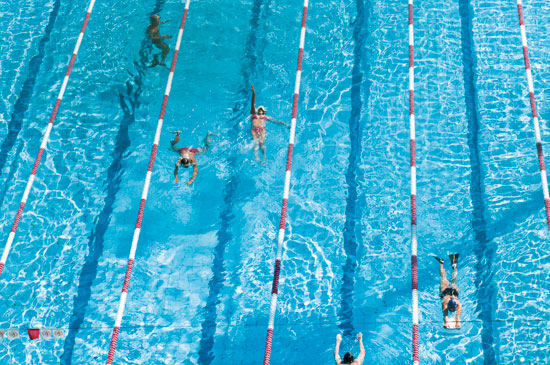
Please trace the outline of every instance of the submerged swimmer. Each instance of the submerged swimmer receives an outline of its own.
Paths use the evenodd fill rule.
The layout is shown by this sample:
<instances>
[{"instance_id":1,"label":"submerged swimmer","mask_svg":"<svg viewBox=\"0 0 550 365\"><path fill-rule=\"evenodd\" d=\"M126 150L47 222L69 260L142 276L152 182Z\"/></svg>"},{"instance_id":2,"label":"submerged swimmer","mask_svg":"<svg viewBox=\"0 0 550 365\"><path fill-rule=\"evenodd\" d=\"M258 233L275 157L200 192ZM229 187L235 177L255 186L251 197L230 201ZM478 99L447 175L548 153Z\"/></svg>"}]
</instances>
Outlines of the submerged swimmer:
<instances>
[{"instance_id":1,"label":"submerged swimmer","mask_svg":"<svg viewBox=\"0 0 550 365\"><path fill-rule=\"evenodd\" d=\"M175 146L179 142L181 131L177 131L175 132L170 132L175 134L177 136L171 142L172 149L180 154L180 158L176 161L174 174L175 178L175 183L179 183L178 173L178 169L180 165L186 168L193 166L193 173L191 179L187 181L187 185L191 185L191 184L195 179L198 173L197 160L195 157L196 154L200 154L205 153L208 149L210 145L210 136L215 134L209 132L204 139L204 148L197 148L187 147L179 148Z\"/></svg>"},{"instance_id":2,"label":"submerged swimmer","mask_svg":"<svg viewBox=\"0 0 550 365\"><path fill-rule=\"evenodd\" d=\"M334 352L335 361L336 365L345 364L362 365L364 360L365 354L365 350L362 341L362 335L360 332L357 337L359 343L359 347L360 353L356 360L353 355L349 351L345 354L343 359L340 358L339 353L339 348L341 341L342 343L342 338L340 334L337 335L336 340L336 344Z\"/></svg>"},{"instance_id":3,"label":"submerged swimmer","mask_svg":"<svg viewBox=\"0 0 550 365\"><path fill-rule=\"evenodd\" d=\"M255 104L255 88L251 85L252 94L251 107L250 111L252 123L251 133L254 141L254 149L255 159L259 162L259 148L262 148L263 160L262 165L265 165L267 161L266 158L266 154L265 139L267 134L266 131L266 122L268 121L272 122L276 124L284 125L288 128L290 127L285 123L277 120L267 115L266 116L267 110L264 106L259 106L256 111Z\"/></svg>"},{"instance_id":4,"label":"submerged swimmer","mask_svg":"<svg viewBox=\"0 0 550 365\"><path fill-rule=\"evenodd\" d=\"M453 270L451 283L449 286L444 267L444 259L434 256L433 256L440 264L440 275L441 279L440 284L440 297L442 300L442 309L444 317L444 322L443 327L451 329L456 329L460 328L460 318L462 306L458 299L459 294L459 290L456 283L457 281L457 266L459 254L451 254L449 256ZM456 312L456 319L454 323L452 323L449 317L449 312Z\"/></svg>"},{"instance_id":5,"label":"submerged swimmer","mask_svg":"<svg viewBox=\"0 0 550 365\"><path fill-rule=\"evenodd\" d=\"M168 45L161 40L164 39L168 39L172 37L169 35L160 35L159 25L167 23L169 21L160 22L160 17L155 14L150 17L150 24L148 27L146 32L149 38L157 48L161 50L161 61L159 62L158 58L158 54L153 55L154 59L150 67L153 67L159 65L165 66L165 60L168 53L170 49Z\"/></svg>"}]
</instances>

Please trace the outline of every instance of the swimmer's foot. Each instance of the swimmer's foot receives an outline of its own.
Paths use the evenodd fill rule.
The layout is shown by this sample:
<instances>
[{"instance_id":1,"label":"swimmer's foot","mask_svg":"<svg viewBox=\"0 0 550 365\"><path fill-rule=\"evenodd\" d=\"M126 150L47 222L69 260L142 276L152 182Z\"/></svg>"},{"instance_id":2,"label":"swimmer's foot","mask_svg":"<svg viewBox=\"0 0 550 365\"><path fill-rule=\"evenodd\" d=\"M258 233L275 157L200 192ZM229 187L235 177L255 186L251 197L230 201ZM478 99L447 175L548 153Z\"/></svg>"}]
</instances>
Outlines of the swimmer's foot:
<instances>
[{"instance_id":1,"label":"swimmer's foot","mask_svg":"<svg viewBox=\"0 0 550 365\"><path fill-rule=\"evenodd\" d=\"M261 163L262 166L266 166L267 164L267 160L264 159Z\"/></svg>"},{"instance_id":2,"label":"swimmer's foot","mask_svg":"<svg viewBox=\"0 0 550 365\"><path fill-rule=\"evenodd\" d=\"M151 68L154 67L160 64L158 59L158 55L153 55L153 60L150 66L147 67Z\"/></svg>"},{"instance_id":3,"label":"swimmer's foot","mask_svg":"<svg viewBox=\"0 0 550 365\"><path fill-rule=\"evenodd\" d=\"M457 253L455 254L450 254L449 257L452 266L457 265L458 261L459 254Z\"/></svg>"},{"instance_id":4,"label":"swimmer's foot","mask_svg":"<svg viewBox=\"0 0 550 365\"><path fill-rule=\"evenodd\" d=\"M181 131L172 131L170 132L176 135L174 139L170 142L172 146L172 147L179 142L180 138Z\"/></svg>"},{"instance_id":5,"label":"swimmer's foot","mask_svg":"<svg viewBox=\"0 0 550 365\"><path fill-rule=\"evenodd\" d=\"M432 254L430 255L435 258L441 265L442 263L443 265L444 261L443 259L436 256Z\"/></svg>"}]
</instances>

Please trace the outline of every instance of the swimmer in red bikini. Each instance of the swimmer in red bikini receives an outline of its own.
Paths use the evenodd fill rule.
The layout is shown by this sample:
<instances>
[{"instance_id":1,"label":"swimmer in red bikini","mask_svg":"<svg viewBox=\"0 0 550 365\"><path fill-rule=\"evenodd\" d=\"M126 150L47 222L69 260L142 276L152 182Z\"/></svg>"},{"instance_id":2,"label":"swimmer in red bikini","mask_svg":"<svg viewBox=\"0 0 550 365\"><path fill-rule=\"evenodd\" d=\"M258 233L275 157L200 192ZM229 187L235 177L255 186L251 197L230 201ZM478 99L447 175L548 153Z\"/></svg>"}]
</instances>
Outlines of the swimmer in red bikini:
<instances>
[{"instance_id":1,"label":"swimmer in red bikini","mask_svg":"<svg viewBox=\"0 0 550 365\"><path fill-rule=\"evenodd\" d=\"M193 166L193 173L191 179L187 181L187 185L191 185L191 184L195 179L198 173L197 160L195 157L196 154L200 154L205 153L208 149L210 145L210 136L216 134L209 132L204 139L204 148L197 148L187 147L179 148L175 146L179 141L181 132L180 131L170 132L177 136L171 142L172 149L180 154L180 158L176 161L174 174L175 178L175 183L179 183L178 173L178 169L180 165L186 168Z\"/></svg>"},{"instance_id":2,"label":"swimmer in red bikini","mask_svg":"<svg viewBox=\"0 0 550 365\"><path fill-rule=\"evenodd\" d=\"M268 121L272 122L276 124L285 125L288 129L289 127L286 123L277 120L267 115L266 116L267 110L264 106L259 106L256 111L255 104L255 91L253 86L251 85L252 94L251 107L250 111L252 123L251 133L254 141L254 152L256 161L259 161L259 148L262 148L263 160L262 165L265 165L267 163L266 154L265 139L267 134L266 131L266 122Z\"/></svg>"}]
</instances>

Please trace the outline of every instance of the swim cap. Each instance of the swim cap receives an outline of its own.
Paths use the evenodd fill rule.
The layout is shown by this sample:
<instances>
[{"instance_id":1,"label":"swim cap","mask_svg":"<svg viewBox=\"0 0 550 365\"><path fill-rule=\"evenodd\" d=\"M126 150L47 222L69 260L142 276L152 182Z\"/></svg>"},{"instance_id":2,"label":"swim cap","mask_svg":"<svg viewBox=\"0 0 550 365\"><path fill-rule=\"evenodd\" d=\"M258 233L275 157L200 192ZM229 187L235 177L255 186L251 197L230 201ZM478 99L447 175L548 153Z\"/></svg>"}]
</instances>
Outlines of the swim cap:
<instances>
[{"instance_id":1,"label":"swim cap","mask_svg":"<svg viewBox=\"0 0 550 365\"><path fill-rule=\"evenodd\" d=\"M267 109L263 106L258 106L257 110L259 111L261 110L265 113L267 113Z\"/></svg>"},{"instance_id":2,"label":"swim cap","mask_svg":"<svg viewBox=\"0 0 550 365\"><path fill-rule=\"evenodd\" d=\"M448 302L448 309L454 312L457 308L457 302L452 298L450 298Z\"/></svg>"}]
</instances>

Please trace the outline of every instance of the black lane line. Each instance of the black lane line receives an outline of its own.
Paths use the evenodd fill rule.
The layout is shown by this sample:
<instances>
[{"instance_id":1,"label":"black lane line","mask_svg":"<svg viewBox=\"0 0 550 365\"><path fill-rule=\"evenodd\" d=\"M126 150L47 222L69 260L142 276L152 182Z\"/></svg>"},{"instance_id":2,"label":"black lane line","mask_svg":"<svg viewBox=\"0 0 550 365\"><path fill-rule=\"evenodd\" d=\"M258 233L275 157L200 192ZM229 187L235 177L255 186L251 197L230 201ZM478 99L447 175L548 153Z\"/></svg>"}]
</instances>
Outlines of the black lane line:
<instances>
[{"instance_id":1,"label":"black lane line","mask_svg":"<svg viewBox=\"0 0 550 365\"><path fill-rule=\"evenodd\" d=\"M355 332L353 324L353 310L355 275L355 270L358 264L357 256L358 240L356 229L357 222L360 218L357 213L358 185L358 164L361 158L363 125L361 123L362 102L361 97L361 86L363 82L363 71L361 70L366 32L368 25L368 20L366 15L365 2L361 0L356 0L357 13L353 33L353 38L355 42L354 53L354 61L352 71L351 102L351 113L349 121L349 129L351 146L347 171L345 176L348 187L348 195L346 201L345 220L343 233L346 261L343 267L342 285L340 290L341 304L338 314L339 322L338 326L343 332L343 336L351 336ZM365 90L365 99L369 98L371 90L368 86ZM370 65L365 65L365 73L370 73Z\"/></svg>"},{"instance_id":2,"label":"black lane line","mask_svg":"<svg viewBox=\"0 0 550 365\"><path fill-rule=\"evenodd\" d=\"M60 0L56 0L49 17L48 23L45 28L45 32L39 43L37 54L33 56L29 64L29 69L27 77L23 85L20 93L15 103L11 118L8 124L8 132L0 147L0 174L5 166L8 156L16 142L18 136L21 130L23 122L25 118L25 114L29 108L34 91L36 80L38 75L46 53L45 48L48 43L58 15L60 6ZM3 200L6 188L0 197L0 205ZM14 159L18 160L18 153ZM11 181L7 180L6 185ZM12 170L9 175L13 175Z\"/></svg>"},{"instance_id":3,"label":"black lane line","mask_svg":"<svg viewBox=\"0 0 550 365\"><path fill-rule=\"evenodd\" d=\"M143 81L147 70L148 59L152 49L151 41L144 37L139 53L139 60L134 62L136 69L136 74L126 82L126 95L119 93L120 106L123 112L123 116L115 140L115 148L112 154L113 160L107 171L107 179L106 196L103 208L96 220L95 230L89 235L88 250L79 279L77 294L74 298L73 314L70 319L69 331L64 343L61 364L70 364L72 359L76 336L85 318L86 310L90 300L92 286L97 274L98 262L103 252L104 246L104 236L109 226L114 203L120 188L121 177L123 173L123 161L127 150L131 143L128 132L130 127L135 121L135 113L140 104L140 96L146 86ZM147 15L159 14L166 0L157 0L154 9Z\"/></svg>"},{"instance_id":4,"label":"black lane line","mask_svg":"<svg viewBox=\"0 0 550 365\"><path fill-rule=\"evenodd\" d=\"M214 257L212 265L212 277L209 283L209 293L204 310L204 319L201 325L201 336L198 363L202 365L211 364L215 359L213 351L217 320L217 307L220 302L219 297L220 293L223 288L226 272L224 264L224 255L226 247L233 239L231 231L231 224L234 218L233 208L236 201L235 195L240 179L237 171L238 167L237 156L235 152L228 157L228 165L234 167L224 190L223 198L224 204L220 216L220 228L217 235L218 242L214 250ZM238 93L237 98L238 102L233 108L233 115L238 116L234 121L233 127L228 134L229 139L237 142L240 132L239 123L242 119L242 115L247 106L246 101L249 100L250 92L251 76L257 66L258 58L256 54L257 44L257 34L263 0L255 0L252 10L252 16L250 20L250 31L246 43L244 61L241 67L241 73L243 77L243 84Z\"/></svg>"},{"instance_id":5,"label":"black lane line","mask_svg":"<svg viewBox=\"0 0 550 365\"><path fill-rule=\"evenodd\" d=\"M484 364L497 364L494 346L494 335L492 314L493 309L491 304L496 295L496 291L493 281L492 265L495 249L488 238L487 225L484 214L486 209L483 198L485 192L479 152L479 115L477 101L477 93L475 85L476 78L475 73L477 63L474 48L472 21L472 11L469 0L459 0L459 11L461 19L461 36L463 60L463 75L465 92L466 112L468 123L468 144L470 153L471 173L470 192L473 208L472 227L474 231L475 242L474 251L477 258L475 283L477 290L477 304L476 308L482 323L481 335L484 358Z\"/></svg>"}]
</instances>

